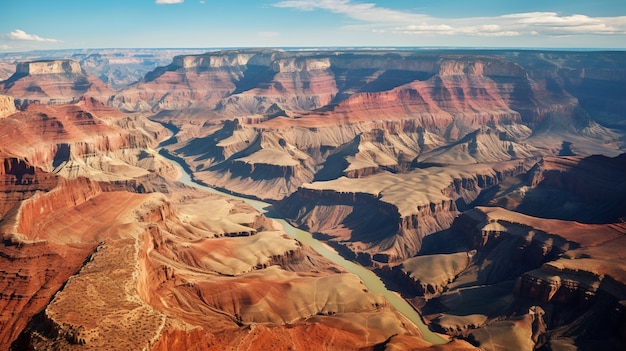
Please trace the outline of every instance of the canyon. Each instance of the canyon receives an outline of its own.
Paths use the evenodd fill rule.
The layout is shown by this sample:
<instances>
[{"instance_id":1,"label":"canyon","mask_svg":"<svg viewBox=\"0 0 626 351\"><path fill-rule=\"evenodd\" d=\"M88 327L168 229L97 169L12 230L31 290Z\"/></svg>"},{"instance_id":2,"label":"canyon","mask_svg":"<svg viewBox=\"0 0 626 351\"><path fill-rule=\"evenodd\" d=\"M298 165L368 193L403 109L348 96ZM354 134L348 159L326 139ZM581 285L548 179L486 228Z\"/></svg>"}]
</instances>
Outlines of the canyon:
<instances>
[{"instance_id":1,"label":"canyon","mask_svg":"<svg viewBox=\"0 0 626 351\"><path fill-rule=\"evenodd\" d=\"M15 63L15 73L0 82L1 192L0 346L12 349L209 349L564 350L622 350L626 342L626 276L623 264L626 209L625 53L617 52L446 50L332 50L303 51L248 49L185 54L137 75L137 81L101 79L114 61L119 70L138 70L136 61L92 55L77 61L64 57ZM423 339L421 331L378 294L368 290L358 277L287 234L271 216L283 217L348 259L372 270L420 312L429 329L445 337L446 343L437 345ZM182 172L168 158L178 160L194 181L232 194L271 202L272 215L258 212L244 201L209 193L176 181Z\"/></svg>"}]
</instances>

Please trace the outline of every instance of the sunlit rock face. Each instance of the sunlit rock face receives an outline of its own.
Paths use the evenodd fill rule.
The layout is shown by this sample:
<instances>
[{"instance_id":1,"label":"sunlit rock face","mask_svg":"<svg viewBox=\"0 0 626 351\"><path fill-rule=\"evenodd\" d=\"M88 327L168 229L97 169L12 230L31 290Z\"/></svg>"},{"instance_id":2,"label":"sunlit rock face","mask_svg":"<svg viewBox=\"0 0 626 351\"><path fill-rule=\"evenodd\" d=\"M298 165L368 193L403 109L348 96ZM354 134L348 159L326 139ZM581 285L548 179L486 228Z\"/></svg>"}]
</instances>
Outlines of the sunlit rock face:
<instances>
[{"instance_id":1,"label":"sunlit rock face","mask_svg":"<svg viewBox=\"0 0 626 351\"><path fill-rule=\"evenodd\" d=\"M16 112L17 112L16 106L15 105L15 101L13 97L2 95L0 95L0 118L8 116Z\"/></svg>"},{"instance_id":2,"label":"sunlit rock face","mask_svg":"<svg viewBox=\"0 0 626 351\"><path fill-rule=\"evenodd\" d=\"M36 75L59 74L75 75L80 74L84 74L80 66L77 62L69 60L51 60L49 61L40 61L20 63L16 66L16 75Z\"/></svg>"},{"instance_id":3,"label":"sunlit rock face","mask_svg":"<svg viewBox=\"0 0 626 351\"><path fill-rule=\"evenodd\" d=\"M65 103L78 100L82 96L88 95L106 102L113 93L113 89L108 86L99 79L86 73L78 63L72 60L50 60L44 61L21 62L17 64L14 74L0 84L0 92L20 100L23 105L31 102L52 103Z\"/></svg>"}]
</instances>

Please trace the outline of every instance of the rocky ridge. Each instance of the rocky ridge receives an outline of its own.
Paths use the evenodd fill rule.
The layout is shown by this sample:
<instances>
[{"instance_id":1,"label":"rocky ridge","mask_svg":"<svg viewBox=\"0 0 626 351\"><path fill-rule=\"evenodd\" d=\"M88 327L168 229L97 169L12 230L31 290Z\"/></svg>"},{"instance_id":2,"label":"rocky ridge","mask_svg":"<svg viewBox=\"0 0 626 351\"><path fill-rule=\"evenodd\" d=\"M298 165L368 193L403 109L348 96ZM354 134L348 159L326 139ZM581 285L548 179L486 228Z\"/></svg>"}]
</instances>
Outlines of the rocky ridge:
<instances>
[{"instance_id":1,"label":"rocky ridge","mask_svg":"<svg viewBox=\"0 0 626 351\"><path fill-rule=\"evenodd\" d=\"M328 239L330 243L337 246L347 255L367 265L400 261L416 254L420 249L423 238L428 235L448 228L459 213L459 206L464 207L473 202L482 191L498 184L508 178L524 173L533 164L516 161L492 166L482 165L459 167L435 167L417 170L404 174L382 173L367 177L354 179L346 178L304 185L296 192L278 204L278 208L289 218L310 231Z\"/></svg>"},{"instance_id":2,"label":"rocky ridge","mask_svg":"<svg viewBox=\"0 0 626 351\"><path fill-rule=\"evenodd\" d=\"M17 64L14 74L0 83L0 92L18 99L22 105L33 102L50 103L63 103L74 102L83 96L88 95L105 102L113 93L112 89L96 77L87 74L77 62L67 59L62 60L54 60L23 62Z\"/></svg>"},{"instance_id":3,"label":"rocky ridge","mask_svg":"<svg viewBox=\"0 0 626 351\"><path fill-rule=\"evenodd\" d=\"M15 104L14 98L13 98L9 96L0 95L0 118L2 118L10 115L16 112L17 112L17 110Z\"/></svg>"}]
</instances>

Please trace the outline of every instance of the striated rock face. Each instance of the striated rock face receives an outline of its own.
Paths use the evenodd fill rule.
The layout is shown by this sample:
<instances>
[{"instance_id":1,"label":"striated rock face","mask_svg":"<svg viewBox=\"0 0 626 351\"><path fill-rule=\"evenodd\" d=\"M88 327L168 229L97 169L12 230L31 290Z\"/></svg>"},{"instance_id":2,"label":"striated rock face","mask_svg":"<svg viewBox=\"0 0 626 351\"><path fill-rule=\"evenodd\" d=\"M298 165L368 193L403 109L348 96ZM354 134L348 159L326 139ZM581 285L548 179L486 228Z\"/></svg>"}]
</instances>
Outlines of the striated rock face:
<instances>
[{"instance_id":1,"label":"striated rock face","mask_svg":"<svg viewBox=\"0 0 626 351\"><path fill-rule=\"evenodd\" d=\"M0 118L2 118L10 115L17 112L14 99L12 97L8 96L0 95Z\"/></svg>"},{"instance_id":2,"label":"striated rock face","mask_svg":"<svg viewBox=\"0 0 626 351\"><path fill-rule=\"evenodd\" d=\"M538 54L448 52L444 53L343 51L333 52L287 52L267 50L233 50L177 57L171 65L157 68L143 80L116 95L110 103L123 109L159 112L154 119L180 127L176 144L168 146L169 152L183 157L198 179L210 185L246 195L271 200L282 200L310 181L331 180L340 177L360 178L387 171L397 173L433 166L489 163L562 154L566 144L576 154L620 154L620 135L596 122L564 84L563 77L572 73L558 68L566 62L567 67L595 66L592 56L582 60L568 54L542 56ZM616 57L610 55L606 59L615 63Z\"/></svg>"},{"instance_id":3,"label":"striated rock face","mask_svg":"<svg viewBox=\"0 0 626 351\"><path fill-rule=\"evenodd\" d=\"M453 335L457 335L484 349L502 349L499 339L507 340L508 349L534 349L551 344L565 336L575 337L577 343L583 344L598 340L595 347L612 349L613 345L623 345L623 340L616 339L626 319L620 304L626 293L621 255L626 227L618 224L589 224L533 217L495 207L478 207L458 215L449 231L433 234L448 242L429 243L417 257L409 259L394 267L384 268L383 273L396 281L403 281L412 289L409 294L421 296L415 302L423 305L422 312L433 317L432 328ZM462 252L447 253L453 247Z\"/></svg>"},{"instance_id":4,"label":"striated rock face","mask_svg":"<svg viewBox=\"0 0 626 351\"><path fill-rule=\"evenodd\" d=\"M70 60L50 60L50 61L19 62L14 74L6 80L0 83L0 92L20 100L23 105L33 102L50 103L66 103L78 100L80 97L88 95L105 102L113 94L113 90L97 78L86 74L77 62Z\"/></svg>"},{"instance_id":5,"label":"striated rock face","mask_svg":"<svg viewBox=\"0 0 626 351\"><path fill-rule=\"evenodd\" d=\"M76 104L47 106L37 104L31 105L25 110L0 120L0 129L4 131L7 138L2 147L3 151L11 155L19 155L31 165L70 178L81 176L88 176L98 180L130 179L148 174L149 170L158 170L164 175L175 175L175 169L157 153L145 149L151 146L156 146L157 142L167 132L164 128L143 118L125 116L118 111L108 108L92 98L79 100Z\"/></svg>"},{"instance_id":6,"label":"striated rock face","mask_svg":"<svg viewBox=\"0 0 626 351\"><path fill-rule=\"evenodd\" d=\"M0 105L6 116L1 119L0 211L1 249L0 348L25 349L121 348L143 350L215 349L447 349L524 350L578 347L585 349L623 349L626 322L623 244L624 173L623 131L606 128L623 126L624 53L315 51L234 50L176 57L170 65L157 68L135 84L114 93L84 73L73 60L23 63L0 88L18 102L20 112ZM351 259L374 268L420 310L432 329L456 338L450 345L432 346L422 340L417 330L377 295L365 290L360 280L289 237L275 223L240 202L210 195L165 180L179 174L153 148L167 136L164 129L141 116L151 114L176 134L161 151L184 161L196 180L237 193L274 201L275 208ZM138 114L126 115L98 101ZM475 207L481 203L506 207ZM97 99L77 97L92 93ZM75 101L67 105L44 104Z\"/></svg>"},{"instance_id":7,"label":"striated rock face","mask_svg":"<svg viewBox=\"0 0 626 351\"><path fill-rule=\"evenodd\" d=\"M356 276L347 273L288 236L273 222L242 203L188 189L181 189L183 202L172 203L162 194L102 193L70 210L65 218L57 211L50 213L60 222L74 221L99 224L89 228L97 237L80 236L80 240L100 242L95 251L76 274L29 325L14 344L13 348L104 348L122 345L128 349L188 349L189 345L216 350L233 346L237 349L263 348L270 342L275 346L294 345L294 339L306 336L296 349L325 348L357 349L382 343L395 334L419 336L418 332L398 314L390 310L383 298L366 290ZM73 228L69 238L53 235L62 224L56 224L36 232L48 232L47 241L69 241L81 229ZM96 201L112 201L105 218L89 217L98 215L98 206L91 206ZM332 341L327 339L328 333L335 335Z\"/></svg>"},{"instance_id":8,"label":"striated rock face","mask_svg":"<svg viewBox=\"0 0 626 351\"><path fill-rule=\"evenodd\" d=\"M493 199L491 203L531 215L557 218L590 223L610 223L626 217L626 205L623 195L626 191L623 180L626 175L626 153L612 158L599 155L587 157L555 157L545 158L529 171L524 182L517 185L506 193Z\"/></svg>"},{"instance_id":9,"label":"striated rock face","mask_svg":"<svg viewBox=\"0 0 626 351\"><path fill-rule=\"evenodd\" d=\"M70 181L64 182L56 176L43 172L21 160L10 158L5 158L0 172L5 181L0 186L4 195L1 199L0 230L2 236L0 246L0 260L2 260L0 306L1 314L0 323L0 344L7 348L18 335L32 317L46 306L54 293L60 289L70 276L76 272L98 243L88 240L75 242L70 237L60 240L51 240L52 232L41 233L37 228L37 223L46 228L46 223L58 225L57 218L45 220L46 215L54 215L94 197L98 186L84 180ZM73 241L72 245L64 244Z\"/></svg>"},{"instance_id":10,"label":"striated rock face","mask_svg":"<svg viewBox=\"0 0 626 351\"><path fill-rule=\"evenodd\" d=\"M75 74L82 74L84 73L80 66L77 62L70 60L50 60L48 61L39 61L18 63L15 71L17 75L36 75L59 74L66 74L70 75Z\"/></svg>"},{"instance_id":11,"label":"striated rock face","mask_svg":"<svg viewBox=\"0 0 626 351\"><path fill-rule=\"evenodd\" d=\"M115 106L135 110L151 110L199 108L220 113L211 115L219 118L251 115L272 117L271 106L282 109L285 116L306 117L294 124L314 123L319 124L328 113L354 121L390 119L416 119L423 128L436 129L454 139L461 138L468 127L489 122L494 124L523 123L534 125L541 122L548 114L568 114L577 103L576 99L561 88L550 86L552 77L561 74L557 69L546 72L528 64L529 58L512 56L507 54L477 55L370 52L286 52L263 50L240 50L176 57L171 65L158 68L137 84L116 95L112 101ZM452 130L447 130L451 124L456 125Z\"/></svg>"},{"instance_id":12,"label":"striated rock face","mask_svg":"<svg viewBox=\"0 0 626 351\"><path fill-rule=\"evenodd\" d=\"M457 206L471 203L482 190L494 186L509 177L523 173L530 165L514 162L494 168L486 166L476 166L460 168L449 167L445 169L433 167L402 174L383 173L368 177L356 179L342 178L336 180L305 185L292 195L277 204L278 209L291 219L312 232L321 234L352 257L366 264L377 262L395 262L412 256L419 251L424 237L432 233L449 228L453 220L459 212Z\"/></svg>"},{"instance_id":13,"label":"striated rock face","mask_svg":"<svg viewBox=\"0 0 626 351\"><path fill-rule=\"evenodd\" d=\"M405 289L412 289L415 294L428 298L439 295L444 292L448 284L452 282L456 277L468 267L475 252L458 252L460 253L418 256L410 258L404 261L399 265L394 267L395 272L385 272L385 274L394 276L396 280L400 281ZM446 328L445 332L449 334L453 331ZM425 270L424 267L431 267L432 269ZM438 325L442 326L442 321L439 321Z\"/></svg>"}]
</instances>

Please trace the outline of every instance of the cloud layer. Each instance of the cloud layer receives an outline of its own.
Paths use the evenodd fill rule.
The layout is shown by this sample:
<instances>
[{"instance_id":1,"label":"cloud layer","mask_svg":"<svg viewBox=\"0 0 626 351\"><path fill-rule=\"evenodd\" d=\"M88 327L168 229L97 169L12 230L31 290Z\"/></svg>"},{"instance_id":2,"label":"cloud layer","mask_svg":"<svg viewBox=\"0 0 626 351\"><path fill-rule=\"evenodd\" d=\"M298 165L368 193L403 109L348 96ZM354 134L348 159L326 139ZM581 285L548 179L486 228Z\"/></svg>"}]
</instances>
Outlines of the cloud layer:
<instances>
[{"instance_id":1,"label":"cloud layer","mask_svg":"<svg viewBox=\"0 0 626 351\"><path fill-rule=\"evenodd\" d=\"M522 13L488 17L457 18L453 19L438 18L427 15L400 11L377 6L373 3L356 3L351 0L287 0L274 3L275 7L296 9L304 11L321 10L344 15L350 18L364 22L364 25L355 25L346 27L351 29L366 28L378 32L391 32L396 34L437 36L446 35L490 36L494 37L531 35L536 36L594 35L609 35L626 34L626 16L614 17L592 17L580 14L564 16L554 12L542 12Z\"/></svg>"},{"instance_id":2,"label":"cloud layer","mask_svg":"<svg viewBox=\"0 0 626 351\"><path fill-rule=\"evenodd\" d=\"M13 40L26 41L49 42L61 42L60 40L48 38L43 38L37 35L33 34L29 34L22 30L18 29L16 29L8 34L8 37Z\"/></svg>"},{"instance_id":3,"label":"cloud layer","mask_svg":"<svg viewBox=\"0 0 626 351\"><path fill-rule=\"evenodd\" d=\"M175 4L182 3L185 1L183 0L156 0L156 4Z\"/></svg>"}]
</instances>

